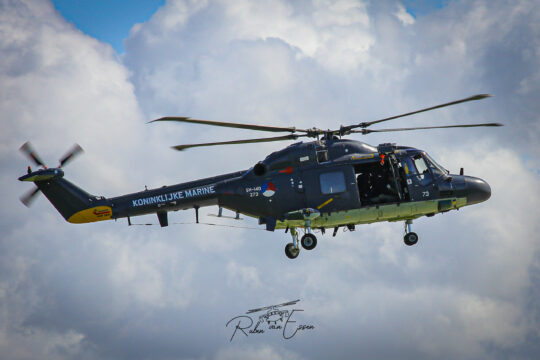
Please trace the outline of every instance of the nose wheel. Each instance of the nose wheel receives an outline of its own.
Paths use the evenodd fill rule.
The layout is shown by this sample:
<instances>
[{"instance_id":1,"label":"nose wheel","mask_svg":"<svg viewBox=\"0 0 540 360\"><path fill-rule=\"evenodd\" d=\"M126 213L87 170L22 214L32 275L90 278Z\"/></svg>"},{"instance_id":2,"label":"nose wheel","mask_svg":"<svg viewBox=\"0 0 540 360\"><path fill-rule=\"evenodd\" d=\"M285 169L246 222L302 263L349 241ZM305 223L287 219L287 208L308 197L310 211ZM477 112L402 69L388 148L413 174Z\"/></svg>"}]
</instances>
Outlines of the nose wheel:
<instances>
[{"instance_id":1,"label":"nose wheel","mask_svg":"<svg viewBox=\"0 0 540 360\"><path fill-rule=\"evenodd\" d=\"M404 242L407 246L411 246L416 244L418 241L418 235L414 232L411 231L412 220L407 220L405 223L405 229Z\"/></svg>"}]
</instances>

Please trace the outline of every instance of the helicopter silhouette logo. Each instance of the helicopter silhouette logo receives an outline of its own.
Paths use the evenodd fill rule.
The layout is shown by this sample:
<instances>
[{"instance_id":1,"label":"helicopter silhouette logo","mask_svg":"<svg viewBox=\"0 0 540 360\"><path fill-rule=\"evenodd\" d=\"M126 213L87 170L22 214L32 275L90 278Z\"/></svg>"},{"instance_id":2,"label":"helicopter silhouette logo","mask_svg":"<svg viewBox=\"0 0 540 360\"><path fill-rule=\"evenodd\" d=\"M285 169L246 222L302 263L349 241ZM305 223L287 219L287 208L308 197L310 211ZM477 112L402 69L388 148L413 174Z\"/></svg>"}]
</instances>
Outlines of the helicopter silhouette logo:
<instances>
[{"instance_id":1,"label":"helicopter silhouette logo","mask_svg":"<svg viewBox=\"0 0 540 360\"><path fill-rule=\"evenodd\" d=\"M294 301L248 310L245 315L236 316L226 323L227 328L231 323L235 325L230 341L232 341L237 333L242 333L246 336L256 334L263 334L267 331L281 331L284 339L288 340L295 336L299 331L312 330L316 327L310 324L298 324L293 316L295 312L302 312L305 310L299 309L284 309L284 307L296 305L300 300L294 300ZM259 315L256 324L252 317L248 315L262 311L266 311L261 315Z\"/></svg>"},{"instance_id":2,"label":"helicopter silhouette logo","mask_svg":"<svg viewBox=\"0 0 540 360\"><path fill-rule=\"evenodd\" d=\"M278 321L283 324L284 319L289 318L289 310L284 310L286 309L281 310L278 308L294 305L301 300L296 300L286 303L268 306L266 307L248 310L247 314L249 314L265 310L269 310L264 314L259 316L258 323L256 327L260 324L266 322L269 326L273 325L277 325Z\"/></svg>"}]
</instances>

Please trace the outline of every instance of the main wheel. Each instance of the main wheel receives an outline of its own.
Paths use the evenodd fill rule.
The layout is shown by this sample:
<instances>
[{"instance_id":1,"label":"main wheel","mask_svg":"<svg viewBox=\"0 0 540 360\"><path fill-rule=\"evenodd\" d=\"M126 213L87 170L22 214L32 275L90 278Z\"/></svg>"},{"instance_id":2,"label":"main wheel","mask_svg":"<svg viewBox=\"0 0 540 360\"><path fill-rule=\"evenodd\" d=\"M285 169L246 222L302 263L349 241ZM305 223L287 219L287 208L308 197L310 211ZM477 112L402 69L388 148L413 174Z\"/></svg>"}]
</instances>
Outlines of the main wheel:
<instances>
[{"instance_id":1,"label":"main wheel","mask_svg":"<svg viewBox=\"0 0 540 360\"><path fill-rule=\"evenodd\" d=\"M317 239L314 235L310 233L306 233L306 234L302 236L301 240L301 244L303 248L307 250L311 250L315 248L317 244Z\"/></svg>"},{"instance_id":2,"label":"main wheel","mask_svg":"<svg viewBox=\"0 0 540 360\"><path fill-rule=\"evenodd\" d=\"M408 232L404 237L404 243L409 246L415 245L418 241L418 236L417 234L413 232Z\"/></svg>"},{"instance_id":3,"label":"main wheel","mask_svg":"<svg viewBox=\"0 0 540 360\"><path fill-rule=\"evenodd\" d=\"M295 259L299 254L300 250L296 248L295 248L293 243L288 243L285 248L285 253L287 257L291 259Z\"/></svg>"}]
</instances>

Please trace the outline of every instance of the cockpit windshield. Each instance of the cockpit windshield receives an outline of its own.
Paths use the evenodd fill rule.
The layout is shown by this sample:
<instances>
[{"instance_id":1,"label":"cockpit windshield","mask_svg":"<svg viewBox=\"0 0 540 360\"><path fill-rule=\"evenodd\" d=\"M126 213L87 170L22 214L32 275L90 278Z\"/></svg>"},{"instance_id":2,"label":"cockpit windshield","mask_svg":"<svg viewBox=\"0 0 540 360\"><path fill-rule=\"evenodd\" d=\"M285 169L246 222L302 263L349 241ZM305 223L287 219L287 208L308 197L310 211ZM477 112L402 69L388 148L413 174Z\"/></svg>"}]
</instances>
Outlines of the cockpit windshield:
<instances>
[{"instance_id":1,"label":"cockpit windshield","mask_svg":"<svg viewBox=\"0 0 540 360\"><path fill-rule=\"evenodd\" d=\"M440 165L434 160L426 153L424 152L423 154L430 169L435 176L444 175L449 173L450 172Z\"/></svg>"}]
</instances>

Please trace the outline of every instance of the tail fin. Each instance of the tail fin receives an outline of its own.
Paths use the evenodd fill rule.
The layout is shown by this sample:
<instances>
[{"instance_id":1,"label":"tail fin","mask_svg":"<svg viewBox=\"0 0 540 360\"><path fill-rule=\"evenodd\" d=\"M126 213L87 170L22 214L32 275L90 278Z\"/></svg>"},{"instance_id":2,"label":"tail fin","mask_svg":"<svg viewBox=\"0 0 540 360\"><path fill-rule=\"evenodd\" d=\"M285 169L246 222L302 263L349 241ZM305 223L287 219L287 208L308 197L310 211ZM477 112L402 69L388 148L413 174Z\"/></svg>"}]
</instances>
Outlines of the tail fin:
<instances>
[{"instance_id":1,"label":"tail fin","mask_svg":"<svg viewBox=\"0 0 540 360\"><path fill-rule=\"evenodd\" d=\"M38 187L20 199L28 207L40 190L67 221L73 223L84 223L111 219L113 214L111 203L102 197L96 197L91 195L63 178L64 174L62 167L83 151L81 147L77 144L60 159L58 168L48 168L38 155L30 143L26 142L20 149L23 153L37 165L42 168L33 172L29 166L26 174L18 178L22 181L34 182Z\"/></svg>"},{"instance_id":2,"label":"tail fin","mask_svg":"<svg viewBox=\"0 0 540 360\"><path fill-rule=\"evenodd\" d=\"M95 197L63 178L56 178L49 181L36 181L35 184L65 219L71 223L84 223L111 219L112 215L112 209L109 205L108 201L104 199Z\"/></svg>"}]
</instances>

